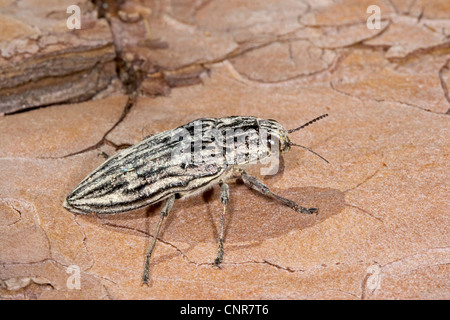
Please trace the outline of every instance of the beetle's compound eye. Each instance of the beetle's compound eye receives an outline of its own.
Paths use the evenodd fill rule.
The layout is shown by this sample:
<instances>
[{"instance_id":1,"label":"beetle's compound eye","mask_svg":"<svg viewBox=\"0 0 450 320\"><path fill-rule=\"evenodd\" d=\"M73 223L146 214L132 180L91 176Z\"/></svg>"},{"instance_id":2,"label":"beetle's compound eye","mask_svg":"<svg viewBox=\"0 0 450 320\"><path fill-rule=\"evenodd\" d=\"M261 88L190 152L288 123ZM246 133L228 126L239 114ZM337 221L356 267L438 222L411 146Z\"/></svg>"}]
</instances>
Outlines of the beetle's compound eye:
<instances>
[{"instance_id":1,"label":"beetle's compound eye","mask_svg":"<svg viewBox=\"0 0 450 320\"><path fill-rule=\"evenodd\" d=\"M268 149L273 150L273 151L276 150L278 151L279 150L279 146L280 144L278 136L271 134L269 134L267 140L267 145Z\"/></svg>"}]
</instances>

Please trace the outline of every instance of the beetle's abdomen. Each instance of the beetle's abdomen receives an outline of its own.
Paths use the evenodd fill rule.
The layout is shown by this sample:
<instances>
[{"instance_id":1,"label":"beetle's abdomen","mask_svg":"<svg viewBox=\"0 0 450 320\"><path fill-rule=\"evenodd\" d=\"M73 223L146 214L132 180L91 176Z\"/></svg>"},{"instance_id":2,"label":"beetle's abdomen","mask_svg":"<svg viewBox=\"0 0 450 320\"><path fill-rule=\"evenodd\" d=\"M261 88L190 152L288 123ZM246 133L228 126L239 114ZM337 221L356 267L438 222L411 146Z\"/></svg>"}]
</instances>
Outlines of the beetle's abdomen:
<instances>
[{"instance_id":1,"label":"beetle's abdomen","mask_svg":"<svg viewBox=\"0 0 450 320\"><path fill-rule=\"evenodd\" d=\"M226 165L214 162L204 163L184 163L177 160L173 151L179 141L172 141L174 129L170 135L166 132L150 137L127 149L120 151L95 170L78 185L68 196L64 206L71 211L79 213L117 213L136 209L164 199L173 194L194 191L207 185L219 177L226 169Z\"/></svg>"}]
</instances>

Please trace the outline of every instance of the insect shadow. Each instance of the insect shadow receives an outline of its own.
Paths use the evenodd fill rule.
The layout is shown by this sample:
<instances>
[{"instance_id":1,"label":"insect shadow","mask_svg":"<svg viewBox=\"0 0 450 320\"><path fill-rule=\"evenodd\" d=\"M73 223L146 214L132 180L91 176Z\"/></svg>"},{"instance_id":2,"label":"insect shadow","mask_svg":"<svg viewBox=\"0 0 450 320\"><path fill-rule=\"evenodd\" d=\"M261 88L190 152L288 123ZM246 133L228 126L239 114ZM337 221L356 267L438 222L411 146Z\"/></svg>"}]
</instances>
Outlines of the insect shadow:
<instances>
[{"instance_id":1,"label":"insect shadow","mask_svg":"<svg viewBox=\"0 0 450 320\"><path fill-rule=\"evenodd\" d=\"M342 211L345 206L345 197L342 191L330 188L304 187L298 187L282 190L272 189L280 194L299 203L317 206L319 210L318 214L307 215L298 213L274 200L263 196L259 193L248 188L238 179L230 184L230 200L226 215L224 240L227 252L252 247L258 246L267 239L279 237L294 230L302 230L313 226ZM188 253L200 243L216 243L219 231L222 206L219 199L220 190L219 186L215 186L201 194L177 201L173 209L167 218L162 228L159 239L177 249L171 253L156 256L150 264L150 275L153 267L161 262L167 261L180 256L180 252L191 262ZM159 220L162 203L157 203L142 209L114 215L100 214L93 216L84 216L88 219L119 232L147 237L147 246L150 241L154 227ZM212 264L216 252L212 249L210 261L194 262L200 264ZM181 251L176 244L181 242L187 244ZM153 282L150 276L149 285Z\"/></svg>"},{"instance_id":2,"label":"insect shadow","mask_svg":"<svg viewBox=\"0 0 450 320\"><path fill-rule=\"evenodd\" d=\"M298 187L281 190L273 189L273 191L297 202L319 208L318 214L305 215L300 214L272 199L263 196L255 191L251 190L238 179L230 184L230 200L225 219L225 244L258 242L277 237L297 229L304 229L312 226L342 211L345 206L344 193L339 190L330 188L304 187ZM181 242L190 244L203 243L216 243L219 229L222 206L219 200L220 189L217 185L201 194L177 201L164 223L159 238L167 242ZM116 229L116 231L144 236L150 236L160 216L162 204L158 203L145 208L115 215L101 214L96 215L99 223Z\"/></svg>"}]
</instances>

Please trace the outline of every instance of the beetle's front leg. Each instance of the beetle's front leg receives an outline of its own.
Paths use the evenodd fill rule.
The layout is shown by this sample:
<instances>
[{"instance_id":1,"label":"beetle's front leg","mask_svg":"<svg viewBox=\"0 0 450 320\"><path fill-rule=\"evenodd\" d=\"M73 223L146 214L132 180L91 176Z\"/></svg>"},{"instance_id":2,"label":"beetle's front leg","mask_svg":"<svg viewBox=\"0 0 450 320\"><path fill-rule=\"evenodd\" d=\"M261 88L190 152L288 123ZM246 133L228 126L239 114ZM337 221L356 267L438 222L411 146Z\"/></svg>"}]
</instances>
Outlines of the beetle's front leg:
<instances>
[{"instance_id":1,"label":"beetle's front leg","mask_svg":"<svg viewBox=\"0 0 450 320\"><path fill-rule=\"evenodd\" d=\"M299 205L293 201L286 198L280 196L274 193L263 183L256 178L247 174L244 170L241 170L241 176L244 183L249 187L267 196L274 198L283 204L291 208L297 212L305 214L310 214L318 212L318 208L306 208Z\"/></svg>"}]
</instances>

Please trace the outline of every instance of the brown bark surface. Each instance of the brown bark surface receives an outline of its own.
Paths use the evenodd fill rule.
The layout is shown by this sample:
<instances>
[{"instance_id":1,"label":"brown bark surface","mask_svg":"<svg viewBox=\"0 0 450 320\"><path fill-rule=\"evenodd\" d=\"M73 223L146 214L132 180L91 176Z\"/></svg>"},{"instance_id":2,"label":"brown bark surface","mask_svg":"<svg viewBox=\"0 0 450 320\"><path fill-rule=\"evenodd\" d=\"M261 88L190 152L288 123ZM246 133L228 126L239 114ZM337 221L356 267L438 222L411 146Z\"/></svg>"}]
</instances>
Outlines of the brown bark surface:
<instances>
[{"instance_id":1,"label":"brown bark surface","mask_svg":"<svg viewBox=\"0 0 450 320\"><path fill-rule=\"evenodd\" d=\"M79 1L81 12L81 30L69 30L66 25L68 1L0 0L0 114L0 223L0 297L6 299L444 299L450 299L449 184L450 121L450 3L444 0L336 1L242 1L128 1ZM198 118L248 115L277 120L286 128L293 128L326 112L330 117L291 135L292 140L315 150L330 161L329 165L303 149L293 148L285 156L278 174L262 177L258 166L247 169L279 194L306 206L318 206L319 215L304 216L260 195L238 182L230 182L230 205L226 216L225 253L221 268L214 267L221 210L218 186L197 196L176 202L165 223L150 265L150 286L140 286L144 255L159 217L160 205L116 215L81 216L70 212L61 207L66 196L82 179L104 161L103 152L112 155L122 145L135 143L148 135L173 128ZM380 30L367 28L368 6L377 5L381 11ZM80 290L69 287L71 265L80 270Z\"/></svg>"}]
</instances>

